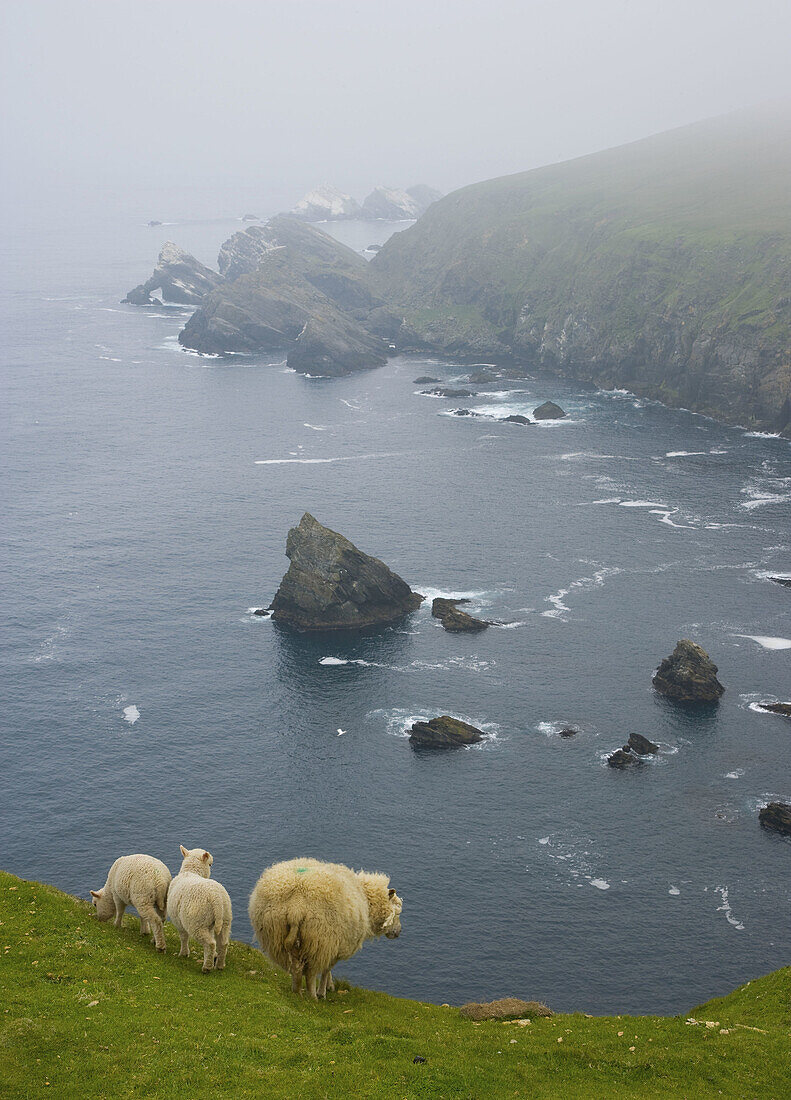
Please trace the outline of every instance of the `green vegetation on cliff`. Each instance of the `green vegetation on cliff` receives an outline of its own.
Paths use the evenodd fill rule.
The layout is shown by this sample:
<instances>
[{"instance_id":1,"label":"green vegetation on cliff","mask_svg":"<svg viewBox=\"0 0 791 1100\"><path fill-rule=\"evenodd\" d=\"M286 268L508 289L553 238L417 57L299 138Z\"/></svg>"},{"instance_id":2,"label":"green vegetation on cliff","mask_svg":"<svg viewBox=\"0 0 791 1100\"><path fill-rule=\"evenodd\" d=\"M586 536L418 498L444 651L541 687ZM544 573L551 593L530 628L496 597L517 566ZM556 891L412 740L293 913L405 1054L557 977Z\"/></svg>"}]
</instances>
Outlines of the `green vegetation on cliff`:
<instances>
[{"instance_id":1,"label":"green vegetation on cliff","mask_svg":"<svg viewBox=\"0 0 791 1100\"><path fill-rule=\"evenodd\" d=\"M624 386L649 397L767 430L791 430L791 110L741 113L692 125L579 159L466 187L435 203L413 227L392 237L371 263L381 294L404 309L413 344L451 353L507 355L606 386Z\"/></svg>"},{"instance_id":2,"label":"green vegetation on cliff","mask_svg":"<svg viewBox=\"0 0 791 1100\"><path fill-rule=\"evenodd\" d=\"M291 995L288 977L272 969L253 947L232 942L225 972L202 975L198 957L179 959L176 932L167 927L168 954L161 957L139 933L137 919L127 915L122 931L96 921L90 906L53 888L0 872L0 995L0 1092L5 1100L43 1095L82 1098L162 1097L195 1100L204 1097L443 1097L537 1097L778 1096L785 1093L791 1009L791 969L780 970L692 1011L693 1025L683 1018L560 1015L523 1025L495 1021L477 1024L461 1018L458 1011L353 988L340 989L319 1005Z\"/></svg>"}]
</instances>

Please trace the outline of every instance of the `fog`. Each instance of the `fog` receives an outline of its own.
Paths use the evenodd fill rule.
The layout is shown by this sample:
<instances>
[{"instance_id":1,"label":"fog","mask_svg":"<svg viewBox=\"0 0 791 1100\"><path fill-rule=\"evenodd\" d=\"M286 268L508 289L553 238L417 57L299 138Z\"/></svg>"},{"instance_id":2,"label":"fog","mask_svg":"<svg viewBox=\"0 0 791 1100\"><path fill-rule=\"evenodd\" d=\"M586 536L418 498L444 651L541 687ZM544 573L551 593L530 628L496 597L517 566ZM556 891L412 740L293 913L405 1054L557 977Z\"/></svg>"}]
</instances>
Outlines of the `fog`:
<instances>
[{"instance_id":1,"label":"fog","mask_svg":"<svg viewBox=\"0 0 791 1100\"><path fill-rule=\"evenodd\" d=\"M2 8L3 194L12 208L53 191L128 197L179 189L195 213L206 212L226 192L228 204L260 194L266 203L288 207L315 183L332 182L360 198L378 183L402 187L422 181L446 191L470 182L579 155L712 115L790 94L791 5L785 0L495 0L488 2L301 0L155 2L5 1Z\"/></svg>"}]
</instances>

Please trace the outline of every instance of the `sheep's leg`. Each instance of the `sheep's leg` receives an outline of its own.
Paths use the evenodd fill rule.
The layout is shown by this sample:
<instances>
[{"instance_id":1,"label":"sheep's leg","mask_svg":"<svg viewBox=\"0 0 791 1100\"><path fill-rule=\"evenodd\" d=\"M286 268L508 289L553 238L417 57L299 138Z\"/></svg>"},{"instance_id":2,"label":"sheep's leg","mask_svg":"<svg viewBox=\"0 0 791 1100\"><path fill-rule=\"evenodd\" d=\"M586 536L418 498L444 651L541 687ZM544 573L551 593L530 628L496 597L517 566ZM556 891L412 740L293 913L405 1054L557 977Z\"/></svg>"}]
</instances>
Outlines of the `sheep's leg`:
<instances>
[{"instance_id":1,"label":"sheep's leg","mask_svg":"<svg viewBox=\"0 0 791 1100\"><path fill-rule=\"evenodd\" d=\"M226 932L224 929L217 945L217 950L216 969L220 970L224 968L227 950L230 937L230 931Z\"/></svg>"},{"instance_id":2,"label":"sheep's leg","mask_svg":"<svg viewBox=\"0 0 791 1100\"><path fill-rule=\"evenodd\" d=\"M213 935L207 929L203 929L200 933L196 934L196 938L203 944L204 949L203 972L208 974L214 967L214 963L216 952L216 942Z\"/></svg>"},{"instance_id":3,"label":"sheep's leg","mask_svg":"<svg viewBox=\"0 0 791 1100\"><path fill-rule=\"evenodd\" d=\"M180 946L179 957L189 957L189 937L187 932L182 929L178 929L180 938Z\"/></svg>"},{"instance_id":4,"label":"sheep's leg","mask_svg":"<svg viewBox=\"0 0 791 1100\"><path fill-rule=\"evenodd\" d=\"M318 975L316 971L308 967L305 971L305 980L307 993L310 998L315 1001L318 999L316 985Z\"/></svg>"},{"instance_id":5,"label":"sheep's leg","mask_svg":"<svg viewBox=\"0 0 791 1100\"><path fill-rule=\"evenodd\" d=\"M335 984L333 979L331 970L326 971L326 988L331 992L335 992Z\"/></svg>"},{"instance_id":6,"label":"sheep's leg","mask_svg":"<svg viewBox=\"0 0 791 1100\"><path fill-rule=\"evenodd\" d=\"M145 933L153 932L154 941L157 951L165 952L165 942L163 928L163 923L154 906L144 906L140 912L141 918L141 934L145 927Z\"/></svg>"},{"instance_id":7,"label":"sheep's leg","mask_svg":"<svg viewBox=\"0 0 791 1100\"><path fill-rule=\"evenodd\" d=\"M127 905L116 895L113 895L113 899L116 913L114 921L114 925L116 928L120 928L122 924L122 919Z\"/></svg>"},{"instance_id":8,"label":"sheep's leg","mask_svg":"<svg viewBox=\"0 0 791 1100\"><path fill-rule=\"evenodd\" d=\"M318 986L318 998L323 999L326 997L328 982L330 975L330 970L325 970L320 976Z\"/></svg>"},{"instance_id":9,"label":"sheep's leg","mask_svg":"<svg viewBox=\"0 0 791 1100\"><path fill-rule=\"evenodd\" d=\"M141 913L140 918L140 932L141 936L146 936L149 932L149 928L148 923L145 917Z\"/></svg>"},{"instance_id":10,"label":"sheep's leg","mask_svg":"<svg viewBox=\"0 0 791 1100\"><path fill-rule=\"evenodd\" d=\"M301 994L302 982L302 977L303 977L301 968L296 961L292 961L291 970L291 985L292 993L297 994Z\"/></svg>"}]
</instances>

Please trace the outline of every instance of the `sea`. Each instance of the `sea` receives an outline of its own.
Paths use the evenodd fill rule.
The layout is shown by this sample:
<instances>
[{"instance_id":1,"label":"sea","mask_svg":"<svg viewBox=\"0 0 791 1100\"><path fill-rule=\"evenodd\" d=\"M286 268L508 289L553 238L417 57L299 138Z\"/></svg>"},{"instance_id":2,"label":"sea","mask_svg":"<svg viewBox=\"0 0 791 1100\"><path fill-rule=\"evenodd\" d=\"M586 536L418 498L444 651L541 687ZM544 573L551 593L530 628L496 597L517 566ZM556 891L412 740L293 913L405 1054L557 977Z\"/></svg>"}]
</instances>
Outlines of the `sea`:
<instances>
[{"instance_id":1,"label":"sea","mask_svg":"<svg viewBox=\"0 0 791 1100\"><path fill-rule=\"evenodd\" d=\"M542 1000L559 1011L678 1013L789 961L791 840L761 829L757 810L770 799L791 800L791 723L755 705L791 698L791 590L769 579L791 576L791 447L788 441L537 372L479 387L462 400L427 396L420 375L459 387L478 366L424 356L398 356L376 371L333 380L296 375L280 353L255 359L202 357L181 350L176 338L190 310L122 306L126 290L148 277L163 241L171 239L209 264L246 211L181 216L174 197L170 224L148 226L161 209L118 202L24 218L3 229L2 452L0 827L2 868L88 898L120 854L148 851L179 870L179 845L207 847L234 903L233 937L252 941L246 901L259 875L274 860L307 855L387 873L404 902L401 939L370 943L336 972L355 983L411 998L451 1004L510 995ZM389 629L365 636L289 634L252 610L268 606L287 567L285 537L306 510L385 562L427 599L420 610ZM681 637L701 643L718 666L725 693L717 707L680 708L652 691L652 673ZM407 737L413 721L442 714L459 716L485 731L483 743L456 751L416 754ZM459 597L494 626L477 635L448 634L430 614L435 595ZM659 754L627 772L610 769L606 758L634 731L659 743ZM404 226L341 223L326 228L360 251ZM527 427L501 421L551 399L568 411L564 419Z\"/></svg>"}]
</instances>

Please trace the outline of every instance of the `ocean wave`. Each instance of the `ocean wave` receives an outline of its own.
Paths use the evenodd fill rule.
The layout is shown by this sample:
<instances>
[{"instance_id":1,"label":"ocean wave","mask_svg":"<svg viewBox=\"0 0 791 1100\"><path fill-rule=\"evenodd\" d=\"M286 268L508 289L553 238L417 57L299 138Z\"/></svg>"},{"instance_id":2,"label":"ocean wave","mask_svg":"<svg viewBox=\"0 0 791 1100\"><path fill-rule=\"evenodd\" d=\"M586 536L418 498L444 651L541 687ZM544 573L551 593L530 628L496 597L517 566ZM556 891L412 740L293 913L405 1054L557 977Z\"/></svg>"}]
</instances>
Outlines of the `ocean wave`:
<instances>
[{"instance_id":1,"label":"ocean wave","mask_svg":"<svg viewBox=\"0 0 791 1100\"><path fill-rule=\"evenodd\" d=\"M543 617L554 618L565 622L564 615L570 612L570 608L563 602L566 597L577 591L584 591L603 586L607 578L619 574L624 571L619 567L602 567L591 575L582 577L570 582L568 586L546 597L545 600L553 605L553 609L540 612Z\"/></svg>"},{"instance_id":2,"label":"ocean wave","mask_svg":"<svg viewBox=\"0 0 791 1100\"><path fill-rule=\"evenodd\" d=\"M389 452L387 453L375 453L360 455L317 458L309 458L299 457L295 458L255 460L254 464L259 465L315 464L327 464L353 461L376 460L386 458L402 456L405 452Z\"/></svg>"},{"instance_id":3,"label":"ocean wave","mask_svg":"<svg viewBox=\"0 0 791 1100\"><path fill-rule=\"evenodd\" d=\"M319 426L313 425L307 422L303 422L303 426L309 429L316 431L324 431L328 430L327 426Z\"/></svg>"},{"instance_id":4,"label":"ocean wave","mask_svg":"<svg viewBox=\"0 0 791 1100\"><path fill-rule=\"evenodd\" d=\"M699 452L681 450L677 451L666 452L666 457L688 457L705 455L712 452L701 451Z\"/></svg>"},{"instance_id":5,"label":"ocean wave","mask_svg":"<svg viewBox=\"0 0 791 1100\"><path fill-rule=\"evenodd\" d=\"M140 712L137 706L133 704L123 707L123 719L131 725L135 724L140 717Z\"/></svg>"},{"instance_id":6,"label":"ocean wave","mask_svg":"<svg viewBox=\"0 0 791 1100\"><path fill-rule=\"evenodd\" d=\"M717 908L717 912L724 912L727 921L737 930L744 930L744 922L734 917L729 899L729 888L726 886L715 886L714 892L719 894L722 902Z\"/></svg>"},{"instance_id":7,"label":"ocean wave","mask_svg":"<svg viewBox=\"0 0 791 1100\"><path fill-rule=\"evenodd\" d=\"M752 640L764 648L770 650L782 650L791 649L791 639L782 637L768 636L759 636L737 633L733 633L732 636Z\"/></svg>"}]
</instances>

